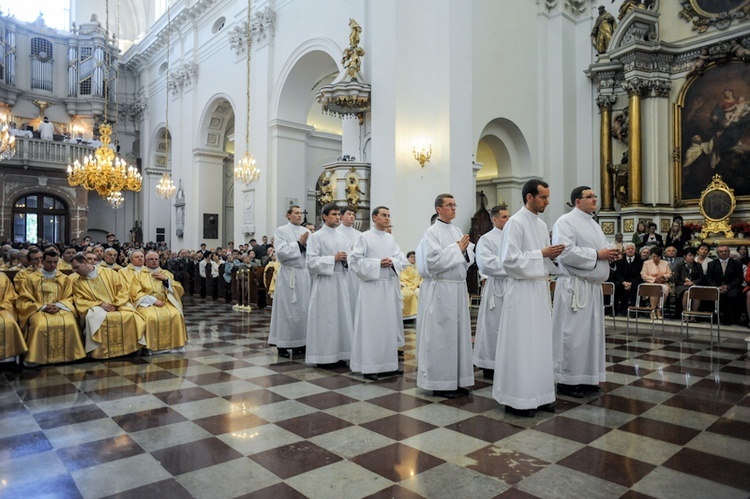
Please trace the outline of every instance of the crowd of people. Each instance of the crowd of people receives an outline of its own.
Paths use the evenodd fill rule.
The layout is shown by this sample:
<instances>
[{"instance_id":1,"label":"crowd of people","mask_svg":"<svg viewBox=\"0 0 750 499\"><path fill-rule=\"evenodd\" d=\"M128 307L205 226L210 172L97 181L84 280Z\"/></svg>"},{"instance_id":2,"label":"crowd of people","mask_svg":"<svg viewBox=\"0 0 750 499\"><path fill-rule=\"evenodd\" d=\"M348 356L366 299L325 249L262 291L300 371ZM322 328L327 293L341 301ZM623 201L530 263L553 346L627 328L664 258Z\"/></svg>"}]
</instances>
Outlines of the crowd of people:
<instances>
[{"instance_id":1,"label":"crowd of people","mask_svg":"<svg viewBox=\"0 0 750 499\"><path fill-rule=\"evenodd\" d=\"M694 285L711 285L720 288L722 322L739 322L742 297L750 310L748 251L743 245L734 256L727 246L719 246L713 259L706 243L693 249L678 217L665 238L656 232L656 224L640 224L632 241L624 242L619 233L611 245L594 218L598 197L588 185L575 188L569 196L573 210L557 219L551 232L539 216L549 203L550 187L542 180L531 180L523 187L524 206L514 215L504 204L491 209L493 229L479 239L476 246L453 223L457 207L452 195L443 193L435 199L435 216L415 250L404 255L391 233L390 210L383 205L371 210L372 228L362 233L354 228L356 210L327 203L322 209L322 227L304 225L302 208L292 205L287 211L288 223L278 228L272 238L224 248L171 251L163 244L120 244L111 232L101 245L85 238L80 245L2 245L3 270L16 271L12 282L0 272L0 290L6 336L2 359L22 355L27 365L66 362L88 357L104 359L131 354L143 348L150 352L179 351L187 341L181 302L183 292L218 299L217 282L230 283L241 269L274 269L266 288L273 301L268 341L282 358L304 354L305 362L323 368L347 366L367 379L402 375L398 362L404 345L404 319L417 319L417 386L441 397L456 398L470 393L476 365L493 384L493 397L514 415L533 417L537 411L554 412L556 393L577 398L598 390L605 377L603 296L601 283L614 282L617 313L634 304L639 283L661 284L664 297L674 296L677 307L701 307L701 303L687 303L687 290ZM472 338L467 271L476 262L483 284L474 343ZM554 308L550 299L549 280L555 279ZM232 302L231 287L227 287L226 302Z\"/></svg>"}]
</instances>

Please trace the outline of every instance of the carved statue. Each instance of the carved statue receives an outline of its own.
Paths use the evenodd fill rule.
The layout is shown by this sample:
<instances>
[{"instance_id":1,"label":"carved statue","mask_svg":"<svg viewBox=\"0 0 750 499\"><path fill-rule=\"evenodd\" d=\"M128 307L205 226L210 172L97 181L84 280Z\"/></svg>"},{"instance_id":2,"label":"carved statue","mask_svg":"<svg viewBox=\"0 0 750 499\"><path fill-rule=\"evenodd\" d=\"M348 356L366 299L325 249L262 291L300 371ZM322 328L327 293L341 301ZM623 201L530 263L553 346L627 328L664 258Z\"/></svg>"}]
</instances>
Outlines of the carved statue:
<instances>
[{"instance_id":1,"label":"carved statue","mask_svg":"<svg viewBox=\"0 0 750 499\"><path fill-rule=\"evenodd\" d=\"M350 18L349 25L351 29L350 38L349 36L350 43L350 47L354 48L358 46L360 38L360 34L362 30L361 26L352 18Z\"/></svg>"},{"instance_id":2,"label":"carved statue","mask_svg":"<svg viewBox=\"0 0 750 499\"><path fill-rule=\"evenodd\" d=\"M346 189L347 199L347 203L356 209L358 208L359 201L360 199L360 195L364 195L364 191L362 191L359 185L357 176L352 175L348 177L348 181Z\"/></svg>"},{"instance_id":3,"label":"carved statue","mask_svg":"<svg viewBox=\"0 0 750 499\"><path fill-rule=\"evenodd\" d=\"M616 24L614 17L606 11L604 6L599 6L598 10L599 14L595 22L591 35L593 45L599 54L605 53L607 50L613 34Z\"/></svg>"},{"instance_id":4,"label":"carved statue","mask_svg":"<svg viewBox=\"0 0 750 499\"><path fill-rule=\"evenodd\" d=\"M745 48L743 45L736 40L732 40L730 43L730 47L729 52L732 58L736 58L741 60L746 63L750 62L750 49Z\"/></svg>"},{"instance_id":5,"label":"carved statue","mask_svg":"<svg viewBox=\"0 0 750 499\"><path fill-rule=\"evenodd\" d=\"M640 0L625 0L620 7L618 15L618 20L622 20L628 13L637 8L645 8L645 7Z\"/></svg>"},{"instance_id":6,"label":"carved statue","mask_svg":"<svg viewBox=\"0 0 750 499\"><path fill-rule=\"evenodd\" d=\"M360 39L361 27L355 20L350 18L351 33L349 38L350 46L344 50L341 61L347 73L351 78L356 79L361 67L361 59L365 54L364 49L358 46Z\"/></svg>"},{"instance_id":7,"label":"carved statue","mask_svg":"<svg viewBox=\"0 0 750 499\"><path fill-rule=\"evenodd\" d=\"M693 61L693 65L686 75L686 77L690 77L694 75L702 75L710 61L710 57L708 48L704 47L700 49L700 53L697 58Z\"/></svg>"},{"instance_id":8,"label":"carved statue","mask_svg":"<svg viewBox=\"0 0 750 499\"><path fill-rule=\"evenodd\" d=\"M626 107L622 112L614 117L612 126L611 131L612 136L618 140L619 142L623 142L627 141L629 128L629 111Z\"/></svg>"},{"instance_id":9,"label":"carved statue","mask_svg":"<svg viewBox=\"0 0 750 499\"><path fill-rule=\"evenodd\" d=\"M608 164L607 168L613 179L613 194L616 200L622 205L628 205L628 177L629 167L628 162L629 158L627 150L623 152L621 159L621 163L616 165Z\"/></svg>"},{"instance_id":10,"label":"carved statue","mask_svg":"<svg viewBox=\"0 0 750 499\"><path fill-rule=\"evenodd\" d=\"M321 178L319 182L319 188L318 203L322 206L329 203L333 202L333 189L331 183L331 178L325 175L325 172Z\"/></svg>"}]
</instances>

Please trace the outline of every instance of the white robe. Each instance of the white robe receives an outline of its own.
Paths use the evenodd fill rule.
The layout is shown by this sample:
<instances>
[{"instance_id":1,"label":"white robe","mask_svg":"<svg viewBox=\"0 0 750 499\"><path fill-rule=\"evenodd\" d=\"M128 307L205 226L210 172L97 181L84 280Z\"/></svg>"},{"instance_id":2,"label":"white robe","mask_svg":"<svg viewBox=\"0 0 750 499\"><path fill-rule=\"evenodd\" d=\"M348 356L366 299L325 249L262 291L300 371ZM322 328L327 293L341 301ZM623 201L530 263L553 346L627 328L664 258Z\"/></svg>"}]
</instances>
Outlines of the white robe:
<instances>
[{"instance_id":1,"label":"white robe","mask_svg":"<svg viewBox=\"0 0 750 499\"><path fill-rule=\"evenodd\" d=\"M420 302L424 302L423 316L417 324L418 346L418 367L417 386L427 390L447 391L475 384L472 360L471 329L466 278L468 268L474 260L473 243L467 249L468 262L457 243L463 236L461 229L439 220L427 229L417 249L418 258L425 266L425 270L431 277L431 281L420 293Z\"/></svg>"},{"instance_id":2,"label":"white robe","mask_svg":"<svg viewBox=\"0 0 750 499\"><path fill-rule=\"evenodd\" d=\"M335 262L335 253L346 252L348 247L346 238L335 229L324 226L309 237L307 244L306 263L312 279L312 288L307 323L306 363L316 364L326 364L351 359L351 340L353 320L349 304L349 289L346 275L347 271L342 262Z\"/></svg>"},{"instance_id":3,"label":"white robe","mask_svg":"<svg viewBox=\"0 0 750 499\"><path fill-rule=\"evenodd\" d=\"M352 371L368 374L394 371L398 369L398 361L397 350L399 338L403 338L403 327L399 273L410 264L391 235L372 227L362 235L355 245L350 262L350 268L361 281L356 306L351 367ZM393 267L381 268L380 263L383 258L392 258Z\"/></svg>"},{"instance_id":4,"label":"white robe","mask_svg":"<svg viewBox=\"0 0 750 499\"><path fill-rule=\"evenodd\" d=\"M362 235L362 233L353 227L347 227L343 225L341 225L335 230L344 235L348 242L347 257L350 258L355 244ZM355 273L351 271L346 273L349 286L351 311L352 317L354 317L356 308L357 296L360 280L355 274Z\"/></svg>"},{"instance_id":5,"label":"white robe","mask_svg":"<svg viewBox=\"0 0 750 499\"><path fill-rule=\"evenodd\" d=\"M416 268L422 277L422 282L420 286L420 294L424 293L424 291L428 289L432 281L431 275L427 272L427 265L425 259L425 253L423 249L420 249L423 240L418 243L418 247L415 251ZM416 350L419 351L420 334L419 333L419 325L424 321L425 307L425 300L419 300L417 308L416 327L415 335L416 339Z\"/></svg>"},{"instance_id":6,"label":"white robe","mask_svg":"<svg viewBox=\"0 0 750 499\"><path fill-rule=\"evenodd\" d=\"M539 217L524 207L509 219L504 228L500 254L507 277L505 284L505 297L501 314L497 344L493 396L499 403L518 409L532 409L555 401L555 392L551 330L552 326L548 279L549 273L556 273L556 268L550 259L542 257L542 249L549 245L549 235L547 226Z\"/></svg>"},{"instance_id":7,"label":"white robe","mask_svg":"<svg viewBox=\"0 0 750 499\"><path fill-rule=\"evenodd\" d=\"M553 313L553 343L555 382L574 385L581 384L596 385L605 380L605 340L602 283L609 278L609 265L607 260L597 260L597 250L607 247L607 240L597 222L589 215L577 208L558 219L553 228L553 244L565 244L566 248L558 258L559 275L556 286Z\"/></svg>"},{"instance_id":8,"label":"white robe","mask_svg":"<svg viewBox=\"0 0 750 499\"><path fill-rule=\"evenodd\" d=\"M41 121L38 126L38 130L40 134L40 138L43 140L53 141L54 129L53 123Z\"/></svg>"},{"instance_id":9,"label":"white robe","mask_svg":"<svg viewBox=\"0 0 750 499\"><path fill-rule=\"evenodd\" d=\"M503 231L495 227L479 239L476 250L476 261L479 271L488 277L482 289L482 296L477 319L473 358L473 362L475 366L486 369L494 369L500 318L503 306L505 282L506 275L500 256L500 248L502 241Z\"/></svg>"},{"instance_id":10,"label":"white robe","mask_svg":"<svg viewBox=\"0 0 750 499\"><path fill-rule=\"evenodd\" d=\"M280 264L277 275L269 337L268 342L281 348L293 348L305 346L307 321L310 296L310 276L306 268L305 255L299 247L298 240L309 229L289 223L275 230L274 240L277 259Z\"/></svg>"}]
</instances>

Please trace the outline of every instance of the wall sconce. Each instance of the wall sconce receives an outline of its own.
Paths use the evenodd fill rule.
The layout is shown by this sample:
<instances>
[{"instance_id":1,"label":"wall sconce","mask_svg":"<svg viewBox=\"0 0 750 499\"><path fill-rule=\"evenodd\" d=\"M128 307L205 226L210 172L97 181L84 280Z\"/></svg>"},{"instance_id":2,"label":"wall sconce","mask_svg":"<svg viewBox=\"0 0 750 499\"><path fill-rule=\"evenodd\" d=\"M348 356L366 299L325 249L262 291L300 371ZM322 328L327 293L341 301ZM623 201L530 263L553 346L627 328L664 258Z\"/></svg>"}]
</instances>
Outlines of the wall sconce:
<instances>
[{"instance_id":1,"label":"wall sconce","mask_svg":"<svg viewBox=\"0 0 750 499\"><path fill-rule=\"evenodd\" d=\"M432 152L432 147L430 142L427 147L423 144L418 152L415 145L413 147L413 153L414 157L419 163L422 168L424 168L424 164L430 160Z\"/></svg>"}]
</instances>

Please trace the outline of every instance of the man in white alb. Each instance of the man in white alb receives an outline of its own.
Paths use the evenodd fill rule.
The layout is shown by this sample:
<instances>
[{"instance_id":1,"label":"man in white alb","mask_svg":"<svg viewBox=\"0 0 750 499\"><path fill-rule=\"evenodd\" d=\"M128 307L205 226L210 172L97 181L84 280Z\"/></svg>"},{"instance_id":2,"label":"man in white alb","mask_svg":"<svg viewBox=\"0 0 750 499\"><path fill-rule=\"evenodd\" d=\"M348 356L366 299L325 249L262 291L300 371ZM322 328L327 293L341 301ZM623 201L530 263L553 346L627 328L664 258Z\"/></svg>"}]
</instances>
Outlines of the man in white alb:
<instances>
[{"instance_id":1,"label":"man in white alb","mask_svg":"<svg viewBox=\"0 0 750 499\"><path fill-rule=\"evenodd\" d=\"M362 372L365 378L375 380L382 376L400 375L404 372L398 369L398 361L397 348L399 337L403 338L402 307L399 294L400 288L399 272L410 265L391 234L385 231L390 223L390 213L388 208L379 205L372 212L373 226L361 236L355 245L350 261L350 268L361 281L356 306L351 365L352 372Z\"/></svg>"},{"instance_id":2,"label":"man in white alb","mask_svg":"<svg viewBox=\"0 0 750 499\"><path fill-rule=\"evenodd\" d=\"M554 413L555 390L551 331L552 327L551 310L548 282L549 275L557 272L553 261L564 249L563 245L550 246L548 227L538 216L549 203L549 185L540 179L532 179L525 184L522 191L525 204L505 225L500 254L507 275L504 302L499 327L496 355L496 364L492 397L505 406L506 412L525 417L534 417L537 409Z\"/></svg>"},{"instance_id":3,"label":"man in white alb","mask_svg":"<svg viewBox=\"0 0 750 499\"><path fill-rule=\"evenodd\" d=\"M352 206L347 206L341 210L341 222L337 229L337 231L345 236L348 243L348 247L347 251L349 256L351 256L351 252L359 238L363 235L361 232L354 228L354 224L356 216L356 211ZM347 277L349 285L351 312L353 318L355 311L360 279L352 272L347 272Z\"/></svg>"},{"instance_id":4,"label":"man in white alb","mask_svg":"<svg viewBox=\"0 0 750 499\"><path fill-rule=\"evenodd\" d=\"M277 346L278 354L283 357L290 357L289 348L296 353L303 353L306 342L306 332L310 293L310 278L305 259L306 247L310 231L302 226L303 214L300 206L290 206L287 211L288 223L278 228L274 236L275 252L280 266L277 274L268 344Z\"/></svg>"},{"instance_id":5,"label":"man in white alb","mask_svg":"<svg viewBox=\"0 0 750 499\"><path fill-rule=\"evenodd\" d=\"M553 227L552 243L566 246L564 251L558 256L558 277L555 292L553 314L553 348L555 375L558 393L578 398L583 397L583 391L598 391L600 382L605 381L605 343L602 283L609 278L609 262L619 254L616 248L609 248L607 240L601 228L593 218L597 202L597 196L589 186L578 186L571 193L570 200L573 210L559 218Z\"/></svg>"},{"instance_id":6,"label":"man in white alb","mask_svg":"<svg viewBox=\"0 0 750 499\"><path fill-rule=\"evenodd\" d=\"M475 384L472 361L471 329L466 278L468 268L474 261L474 246L467 235L451 223L456 215L456 202L451 194L440 194L435 201L435 207L438 217L436 223L427 229L417 248L417 260L424 263L425 271L431 278L430 285L420 293L420 302L424 301L424 319L417 322L418 350L418 365L417 386L423 389L432 390L434 395L449 398L456 398L469 394L467 387Z\"/></svg>"},{"instance_id":7,"label":"man in white alb","mask_svg":"<svg viewBox=\"0 0 750 499\"><path fill-rule=\"evenodd\" d=\"M306 256L306 264L312 279L312 284L307 324L306 363L315 364L323 368L335 367L351 358L351 340L353 319L349 304L349 289L347 277L347 259L348 243L345 237L336 230L340 219L339 207L330 202L322 207L323 227L308 237Z\"/></svg>"},{"instance_id":8,"label":"man in white alb","mask_svg":"<svg viewBox=\"0 0 750 499\"><path fill-rule=\"evenodd\" d=\"M476 261L479 271L487 278L482 289L482 296L477 319L473 358L474 365L483 369L484 378L494 379L495 360L499 323L503 305L506 274L500 256L500 250L503 234L503 229L510 216L507 205L503 205L492 207L490 213L494 228L482 236L477 243L476 252Z\"/></svg>"}]
</instances>

